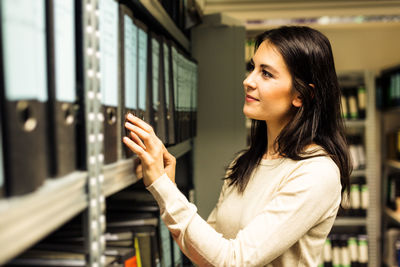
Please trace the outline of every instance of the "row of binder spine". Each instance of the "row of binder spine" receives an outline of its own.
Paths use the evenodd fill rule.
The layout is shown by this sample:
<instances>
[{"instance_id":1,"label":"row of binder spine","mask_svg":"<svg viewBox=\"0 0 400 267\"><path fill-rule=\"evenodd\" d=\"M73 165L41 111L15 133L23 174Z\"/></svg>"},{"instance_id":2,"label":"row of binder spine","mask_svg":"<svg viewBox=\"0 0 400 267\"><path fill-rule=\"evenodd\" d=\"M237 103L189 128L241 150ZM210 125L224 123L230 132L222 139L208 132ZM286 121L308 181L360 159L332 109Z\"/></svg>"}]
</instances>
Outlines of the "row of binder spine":
<instances>
[{"instance_id":1,"label":"row of binder spine","mask_svg":"<svg viewBox=\"0 0 400 267\"><path fill-rule=\"evenodd\" d=\"M121 138L128 134L124 129L124 116L130 112L143 119L153 126L157 134L167 147L196 136L197 85L197 63L171 39L135 18L133 10L128 1L98 0L98 13L84 22L82 4L77 0L41 0L23 1L5 0L0 2L0 100L1 106L0 197L26 194L38 188L49 177L62 177L78 169L87 170L87 158L86 143L94 139L103 141L103 150L99 157L105 165L133 155L126 150L117 149L122 147ZM85 126L94 116L103 122L103 131L98 135L87 134ZM85 117L86 97L99 99L101 103L101 113L89 113L90 117ZM96 77L100 84L100 93L85 95L84 88L97 87L92 80L83 78L87 75ZM90 38L83 42L84 24L96 34L97 40ZM99 64L91 60L84 62L84 54L93 54Z\"/></svg>"}]
</instances>

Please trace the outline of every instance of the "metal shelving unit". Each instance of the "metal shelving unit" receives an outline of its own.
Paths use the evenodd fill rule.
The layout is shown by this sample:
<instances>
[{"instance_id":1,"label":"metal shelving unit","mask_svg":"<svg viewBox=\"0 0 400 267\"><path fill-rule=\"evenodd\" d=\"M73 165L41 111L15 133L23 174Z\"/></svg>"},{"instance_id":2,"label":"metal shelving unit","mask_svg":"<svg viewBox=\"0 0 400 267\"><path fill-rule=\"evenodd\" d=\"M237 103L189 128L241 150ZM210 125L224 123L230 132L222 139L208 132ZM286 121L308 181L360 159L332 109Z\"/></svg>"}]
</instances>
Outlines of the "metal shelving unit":
<instances>
[{"instance_id":1,"label":"metal shelving unit","mask_svg":"<svg viewBox=\"0 0 400 267\"><path fill-rule=\"evenodd\" d=\"M105 266L104 252L105 244L104 232L105 228L105 198L129 186L137 181L134 171L134 158L126 159L120 159L113 164L103 165L104 158L103 141L104 137L102 124L105 119L101 112L100 72L99 35L99 0L83 0L79 2L82 13L82 19L84 78L84 92L86 131L87 171L78 171L56 179L47 179L43 186L34 192L22 196L0 199L0 242L1 246L0 257L0 265L6 263L82 212L84 216L82 221L85 238L86 261L89 266ZM152 0L140 0L140 2L149 12L185 49L190 50L190 42L178 28L158 1ZM190 139L167 148L177 159L192 150L194 140Z\"/></svg>"},{"instance_id":2,"label":"metal shelving unit","mask_svg":"<svg viewBox=\"0 0 400 267\"><path fill-rule=\"evenodd\" d=\"M392 131L400 126L398 118L400 114L400 107L383 110L381 114L381 123L382 147L381 151L383 156L382 169L382 189L383 194L382 201L382 211L383 219L382 224L383 238L382 240L384 251L387 249L386 236L385 237L386 230L392 227L400 228L400 213L397 212L386 206L385 200L388 193L387 191L388 187L388 177L392 172L396 172L400 171L400 161L389 158L387 144L386 134ZM382 262L383 262L388 266L387 258L384 258Z\"/></svg>"},{"instance_id":3,"label":"metal shelving unit","mask_svg":"<svg viewBox=\"0 0 400 267\"><path fill-rule=\"evenodd\" d=\"M84 92L86 132L87 171L78 171L56 179L49 178L37 191L22 196L0 199L0 244L2 244L0 254L0 265L4 264L36 243L83 211L83 224L87 265L97 267L105 265L105 240L104 233L106 224L105 215L105 198L129 186L137 181L134 171L134 157L129 159L120 159L116 162L108 165L103 165L104 157L103 142L104 138L103 127L104 117L101 111L100 73L99 28L99 0L81 0L80 2L82 13L82 19L84 78ZM189 51L190 47L189 41L177 27L158 1L152 0L140 0L140 2L149 12L182 46ZM177 159L192 150L194 140L190 139L167 148Z\"/></svg>"},{"instance_id":4,"label":"metal shelving unit","mask_svg":"<svg viewBox=\"0 0 400 267\"><path fill-rule=\"evenodd\" d=\"M380 139L380 133L377 129L379 124L379 114L375 107L376 100L375 79L375 73L368 71L364 71L364 80L367 91L367 114L365 130L366 158L367 162L366 177L369 190L369 205L367 215L367 226L369 253L368 266L379 266L381 263L381 248L380 244L381 240L381 207L380 203L381 199L381 157L379 152L381 147Z\"/></svg>"},{"instance_id":5,"label":"metal shelving unit","mask_svg":"<svg viewBox=\"0 0 400 267\"><path fill-rule=\"evenodd\" d=\"M88 195L86 191L87 172L75 172L64 177L53 179L49 179L36 191L26 195L4 199L0 201L0 244L2 244L0 255L0 265L6 262L37 242L45 236L82 211L88 206Z\"/></svg>"},{"instance_id":6,"label":"metal shelving unit","mask_svg":"<svg viewBox=\"0 0 400 267\"><path fill-rule=\"evenodd\" d=\"M379 115L375 107L375 74L370 71L354 72L353 74L357 77L363 78L358 80L364 83L366 88L367 102L366 118L362 120L345 120L345 128L351 132L363 133L364 137L366 154L366 169L354 170L351 177L365 176L366 178L369 190L369 205L366 217L338 217L333 226L349 227L356 226L365 226L367 231L369 248L368 257L368 266L374 267L380 265L381 259L381 251L380 247L381 233L381 184L380 173L381 159L380 154L376 152L380 150L380 132L377 131L379 123Z\"/></svg>"}]
</instances>

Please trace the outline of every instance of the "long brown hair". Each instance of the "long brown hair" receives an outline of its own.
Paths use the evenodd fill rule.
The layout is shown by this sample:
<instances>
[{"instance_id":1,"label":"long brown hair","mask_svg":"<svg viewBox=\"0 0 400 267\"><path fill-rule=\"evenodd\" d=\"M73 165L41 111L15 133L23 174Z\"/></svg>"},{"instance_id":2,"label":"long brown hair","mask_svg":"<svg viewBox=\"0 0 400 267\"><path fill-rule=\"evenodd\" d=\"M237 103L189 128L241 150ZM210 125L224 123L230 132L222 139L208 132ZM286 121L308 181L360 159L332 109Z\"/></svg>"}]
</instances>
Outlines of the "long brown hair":
<instances>
[{"instance_id":1,"label":"long brown hair","mask_svg":"<svg viewBox=\"0 0 400 267\"><path fill-rule=\"evenodd\" d=\"M335 68L331 46L329 40L320 32L311 28L303 26L284 26L279 28L266 31L257 37L255 47L256 51L261 43L267 40L279 51L290 72L292 79L293 89L299 92L302 106L298 108L292 107L292 119L282 130L275 141L275 145L280 156L296 160L302 160L314 156L305 154L305 149L308 145L315 144L321 146L337 165L340 171L342 188L342 193L349 185L349 179L352 168L346 140L344 133L344 124L341 115L340 99L341 95ZM250 147L242 152L228 169L228 176L224 179L230 179L230 185L237 186L240 193L244 191L252 173L260 162L267 147L267 125L265 121L252 120Z\"/></svg>"}]
</instances>

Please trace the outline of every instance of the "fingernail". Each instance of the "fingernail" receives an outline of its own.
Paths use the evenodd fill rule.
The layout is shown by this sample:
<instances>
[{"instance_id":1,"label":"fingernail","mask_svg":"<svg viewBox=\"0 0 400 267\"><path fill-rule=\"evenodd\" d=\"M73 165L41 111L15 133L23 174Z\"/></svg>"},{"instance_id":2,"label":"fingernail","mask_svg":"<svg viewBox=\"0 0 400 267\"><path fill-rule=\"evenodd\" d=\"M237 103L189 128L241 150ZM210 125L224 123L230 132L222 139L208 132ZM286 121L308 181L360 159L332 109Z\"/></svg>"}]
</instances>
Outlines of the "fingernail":
<instances>
[{"instance_id":1,"label":"fingernail","mask_svg":"<svg viewBox=\"0 0 400 267\"><path fill-rule=\"evenodd\" d=\"M130 113L129 112L128 117L129 119L133 119L135 117Z\"/></svg>"}]
</instances>

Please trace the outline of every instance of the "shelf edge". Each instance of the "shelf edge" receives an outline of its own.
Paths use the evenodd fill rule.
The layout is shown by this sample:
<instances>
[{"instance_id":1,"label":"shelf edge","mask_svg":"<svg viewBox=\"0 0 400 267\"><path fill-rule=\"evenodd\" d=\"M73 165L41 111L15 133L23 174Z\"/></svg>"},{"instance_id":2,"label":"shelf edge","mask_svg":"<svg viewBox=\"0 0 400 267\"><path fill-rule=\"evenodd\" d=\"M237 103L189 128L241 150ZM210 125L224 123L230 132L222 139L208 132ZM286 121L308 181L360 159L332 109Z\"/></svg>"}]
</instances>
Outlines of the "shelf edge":
<instances>
[{"instance_id":1,"label":"shelf edge","mask_svg":"<svg viewBox=\"0 0 400 267\"><path fill-rule=\"evenodd\" d=\"M139 0L140 2L153 16L175 39L188 51L190 51L190 43L189 41L179 29L175 24L168 14L158 1L152 0Z\"/></svg>"},{"instance_id":2,"label":"shelf edge","mask_svg":"<svg viewBox=\"0 0 400 267\"><path fill-rule=\"evenodd\" d=\"M0 229L7 229L0 232L0 244L8 244L2 248L0 255L0 265L13 258L72 218L88 206L88 197L86 190L87 172L75 172L65 177L52 180L47 180L43 186L34 192L23 196L14 197L0 201ZM28 215L27 210L31 212Z\"/></svg>"}]
</instances>

